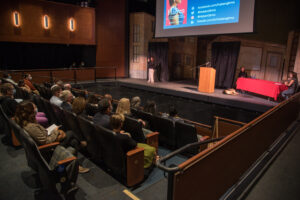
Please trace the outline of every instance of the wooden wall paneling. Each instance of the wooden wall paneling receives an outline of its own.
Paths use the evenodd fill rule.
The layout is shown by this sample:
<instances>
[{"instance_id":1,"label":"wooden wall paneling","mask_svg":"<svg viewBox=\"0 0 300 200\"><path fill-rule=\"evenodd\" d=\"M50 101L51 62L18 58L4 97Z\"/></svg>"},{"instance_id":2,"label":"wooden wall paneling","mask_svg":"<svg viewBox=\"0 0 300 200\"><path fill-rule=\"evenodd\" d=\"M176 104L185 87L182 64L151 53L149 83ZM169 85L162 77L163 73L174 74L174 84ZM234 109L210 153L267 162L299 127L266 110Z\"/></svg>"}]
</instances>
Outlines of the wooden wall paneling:
<instances>
[{"instance_id":1,"label":"wooden wall paneling","mask_svg":"<svg viewBox=\"0 0 300 200\"><path fill-rule=\"evenodd\" d=\"M104 1L98 4L96 8L96 42L97 46L96 57L96 67L109 66L113 66L117 67L117 77L125 77L125 51L127 51L125 48L127 39L125 30L126 30L126 1L122 0L117 0L115 1ZM97 74L103 77L114 77L114 70L108 70L100 74L98 70Z\"/></svg>"},{"instance_id":2,"label":"wooden wall paneling","mask_svg":"<svg viewBox=\"0 0 300 200\"><path fill-rule=\"evenodd\" d=\"M61 81L68 82L73 82L75 77L74 78L75 70L53 70L52 73L54 81L63 80Z\"/></svg>"},{"instance_id":3,"label":"wooden wall paneling","mask_svg":"<svg viewBox=\"0 0 300 200\"><path fill-rule=\"evenodd\" d=\"M94 71L96 70L92 69L79 69L81 70L76 70L76 75L77 81L83 81L94 80Z\"/></svg>"},{"instance_id":4,"label":"wooden wall paneling","mask_svg":"<svg viewBox=\"0 0 300 200\"><path fill-rule=\"evenodd\" d=\"M0 41L13 42L22 42L45 43L70 44L78 44L95 45L95 8L80 8L82 7L67 4L36 0L29 0L25 1L17 0L12 0L1 2L0 13L0 23L1 27L0 32ZM17 28L13 26L12 15L13 11L18 11L20 15L21 26ZM77 29L72 34L68 27L68 21L70 17L74 17ZM48 14L50 27L47 31L43 26L43 16Z\"/></svg>"},{"instance_id":5,"label":"wooden wall paneling","mask_svg":"<svg viewBox=\"0 0 300 200\"><path fill-rule=\"evenodd\" d=\"M227 189L234 185L246 171L259 157L263 152L267 150L270 146L279 136L297 117L299 109L299 102L300 94L291 102L289 102L282 107L278 107L251 122L242 128L231 134L220 142L212 149L208 149L202 152L179 165L182 170L176 173L174 179L173 199L198 199L200 194L202 199L218 199L225 193ZM254 125L251 125L255 122L259 122ZM280 123L278 123L278 119L280 119ZM200 191L197 193L193 191ZM189 160L195 160L190 162Z\"/></svg>"},{"instance_id":6,"label":"wooden wall paneling","mask_svg":"<svg viewBox=\"0 0 300 200\"><path fill-rule=\"evenodd\" d=\"M51 80L50 71L46 71L42 70L44 71L28 71L28 73L30 73L33 79L31 80L35 83L37 83L41 84L45 82L50 82ZM25 73L27 73L26 71Z\"/></svg>"}]
</instances>

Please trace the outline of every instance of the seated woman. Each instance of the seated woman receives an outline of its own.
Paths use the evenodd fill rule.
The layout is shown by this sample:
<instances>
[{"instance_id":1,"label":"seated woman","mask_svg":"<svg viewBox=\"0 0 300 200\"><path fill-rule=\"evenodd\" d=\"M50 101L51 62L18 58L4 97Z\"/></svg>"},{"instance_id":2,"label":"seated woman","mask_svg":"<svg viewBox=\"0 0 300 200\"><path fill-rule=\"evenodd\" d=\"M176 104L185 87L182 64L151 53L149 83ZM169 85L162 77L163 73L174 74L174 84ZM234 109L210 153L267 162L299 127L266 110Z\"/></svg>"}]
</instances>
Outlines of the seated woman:
<instances>
[{"instance_id":1,"label":"seated woman","mask_svg":"<svg viewBox=\"0 0 300 200\"><path fill-rule=\"evenodd\" d=\"M156 103L153 101L147 101L147 102L144 108L144 112L147 112L153 114L151 115L156 115L157 114L156 107Z\"/></svg>"},{"instance_id":2,"label":"seated woman","mask_svg":"<svg viewBox=\"0 0 300 200\"><path fill-rule=\"evenodd\" d=\"M131 108L134 108L138 110L143 110L143 107L141 105L141 101L140 97L136 96L132 98L131 101Z\"/></svg>"},{"instance_id":3,"label":"seated woman","mask_svg":"<svg viewBox=\"0 0 300 200\"><path fill-rule=\"evenodd\" d=\"M17 124L18 124L29 133L29 134L35 141L38 145L43 145L55 142L60 142L60 145L66 147L73 146L76 150L80 149L80 143L74 136L74 132L70 131L65 132L61 130L59 130L59 126L55 129L49 134L47 130L44 127L37 123L35 118L36 116L36 105L31 102L23 101L25 102L20 103L17 107L15 115L15 120ZM81 166L79 168L79 172L81 173L85 173L89 171L90 170ZM71 153L75 153L77 152L73 152Z\"/></svg>"},{"instance_id":4,"label":"seated woman","mask_svg":"<svg viewBox=\"0 0 300 200\"><path fill-rule=\"evenodd\" d=\"M99 100L94 94L90 94L92 95L89 95L86 105L86 106L85 110L87 115L89 116L93 116L92 117L98 112L99 112L98 104Z\"/></svg>"},{"instance_id":5,"label":"seated woman","mask_svg":"<svg viewBox=\"0 0 300 200\"><path fill-rule=\"evenodd\" d=\"M131 113L130 106L130 102L128 98L121 98L119 102L116 110L116 114L121 114L133 117ZM153 131L143 128L143 132L145 135L152 132ZM143 119L138 119L139 122L143 124L143 127L147 126L146 125L145 121L141 120Z\"/></svg>"},{"instance_id":6,"label":"seated woman","mask_svg":"<svg viewBox=\"0 0 300 200\"><path fill-rule=\"evenodd\" d=\"M285 81L284 83L287 87L288 85L288 89L282 92L281 94L284 99L288 99L288 96L294 94L296 91L298 84L297 74L294 72L289 72L288 75L288 81Z\"/></svg>"},{"instance_id":7,"label":"seated woman","mask_svg":"<svg viewBox=\"0 0 300 200\"><path fill-rule=\"evenodd\" d=\"M153 147L143 143L137 143L132 139L130 134L123 131L121 129L123 125L125 119L124 115L120 114L115 114L111 116L110 121L111 126L113 130L116 134L117 138L121 141L121 145L125 153L126 152L127 152L137 147L137 146L140 147L144 148L144 168L149 168L153 163L156 156L156 149Z\"/></svg>"},{"instance_id":8,"label":"seated woman","mask_svg":"<svg viewBox=\"0 0 300 200\"><path fill-rule=\"evenodd\" d=\"M81 116L90 120L92 118L89 118L86 114L85 107L86 109L86 102L85 98L81 97L76 97L73 102L72 107L72 113L73 111L76 115Z\"/></svg>"}]
</instances>

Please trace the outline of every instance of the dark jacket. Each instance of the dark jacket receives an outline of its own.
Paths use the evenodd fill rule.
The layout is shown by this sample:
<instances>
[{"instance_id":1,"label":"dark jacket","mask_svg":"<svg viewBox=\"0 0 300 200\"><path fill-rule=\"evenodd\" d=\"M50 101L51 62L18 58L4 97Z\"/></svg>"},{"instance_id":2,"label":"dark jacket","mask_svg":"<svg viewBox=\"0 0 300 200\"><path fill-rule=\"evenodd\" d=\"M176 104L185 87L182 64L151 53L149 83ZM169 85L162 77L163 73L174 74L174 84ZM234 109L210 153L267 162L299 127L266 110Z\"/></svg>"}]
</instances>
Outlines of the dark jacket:
<instances>
[{"instance_id":1,"label":"dark jacket","mask_svg":"<svg viewBox=\"0 0 300 200\"><path fill-rule=\"evenodd\" d=\"M87 103L86 106L85 110L87 115L92 116L94 116L98 111L99 113L99 111L98 107L93 105L89 103Z\"/></svg>"},{"instance_id":2,"label":"dark jacket","mask_svg":"<svg viewBox=\"0 0 300 200\"><path fill-rule=\"evenodd\" d=\"M16 110L16 108L18 104L15 100L8 96L2 96L0 99L0 103L3 109L3 110L7 116L8 118L12 118L15 114Z\"/></svg>"},{"instance_id":3,"label":"dark jacket","mask_svg":"<svg viewBox=\"0 0 300 200\"><path fill-rule=\"evenodd\" d=\"M62 108L67 111L72 112L72 105L66 102L63 102L61 105Z\"/></svg>"},{"instance_id":4,"label":"dark jacket","mask_svg":"<svg viewBox=\"0 0 300 200\"><path fill-rule=\"evenodd\" d=\"M242 72L241 70L238 75L238 78L242 77L247 78L248 76L246 71Z\"/></svg>"},{"instance_id":5,"label":"dark jacket","mask_svg":"<svg viewBox=\"0 0 300 200\"><path fill-rule=\"evenodd\" d=\"M129 151L136 148L137 144L132 138L127 135L119 133L116 133L116 137L120 143L120 144L122 147L123 151L127 153Z\"/></svg>"},{"instance_id":6,"label":"dark jacket","mask_svg":"<svg viewBox=\"0 0 300 200\"><path fill-rule=\"evenodd\" d=\"M101 126L105 128L111 129L110 124L110 116L106 114L101 114L103 113L99 112L97 113L96 113L93 119L93 121L96 125Z\"/></svg>"}]
</instances>

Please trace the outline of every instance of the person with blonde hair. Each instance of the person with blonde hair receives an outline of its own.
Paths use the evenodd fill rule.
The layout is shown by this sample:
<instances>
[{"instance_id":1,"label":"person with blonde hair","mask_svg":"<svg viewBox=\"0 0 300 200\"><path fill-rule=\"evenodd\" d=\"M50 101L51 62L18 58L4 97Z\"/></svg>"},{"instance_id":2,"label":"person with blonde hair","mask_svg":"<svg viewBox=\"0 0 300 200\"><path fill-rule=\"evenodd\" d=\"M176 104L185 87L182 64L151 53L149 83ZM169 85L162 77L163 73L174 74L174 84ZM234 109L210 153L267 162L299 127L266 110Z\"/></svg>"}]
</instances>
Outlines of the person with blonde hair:
<instances>
[{"instance_id":1,"label":"person with blonde hair","mask_svg":"<svg viewBox=\"0 0 300 200\"><path fill-rule=\"evenodd\" d=\"M116 113L119 114L131 115L130 106L130 100L127 98L123 98L119 101L116 111Z\"/></svg>"},{"instance_id":2,"label":"person with blonde hair","mask_svg":"<svg viewBox=\"0 0 300 200\"><path fill-rule=\"evenodd\" d=\"M121 130L124 122L125 118L123 114L115 114L110 117L110 125L114 133L116 133L116 137L120 140L120 143L124 152L127 152L137 147L141 147L144 148L144 168L149 168L153 163L156 156L156 149L153 147L149 145L142 143L136 143L131 137L130 133L124 132L126 131Z\"/></svg>"},{"instance_id":3,"label":"person with blonde hair","mask_svg":"<svg viewBox=\"0 0 300 200\"><path fill-rule=\"evenodd\" d=\"M85 114L86 102L85 98L81 97L76 97L73 102L72 105L72 110L76 115L86 117L88 116Z\"/></svg>"},{"instance_id":4,"label":"person with blonde hair","mask_svg":"<svg viewBox=\"0 0 300 200\"><path fill-rule=\"evenodd\" d=\"M68 111L71 111L72 109L72 102L74 98L73 94L68 90L63 90L60 94L60 99L63 101L61 105L62 108Z\"/></svg>"}]
</instances>

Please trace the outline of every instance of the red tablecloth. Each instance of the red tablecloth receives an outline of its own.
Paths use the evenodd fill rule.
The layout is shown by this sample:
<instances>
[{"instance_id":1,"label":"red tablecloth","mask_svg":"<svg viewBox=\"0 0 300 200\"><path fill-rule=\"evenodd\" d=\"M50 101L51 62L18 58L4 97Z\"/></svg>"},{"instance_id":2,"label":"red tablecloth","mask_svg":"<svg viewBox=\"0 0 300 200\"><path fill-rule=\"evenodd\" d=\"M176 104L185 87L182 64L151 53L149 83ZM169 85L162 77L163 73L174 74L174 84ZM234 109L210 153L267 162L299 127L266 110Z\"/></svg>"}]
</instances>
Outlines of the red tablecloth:
<instances>
[{"instance_id":1,"label":"red tablecloth","mask_svg":"<svg viewBox=\"0 0 300 200\"><path fill-rule=\"evenodd\" d=\"M239 89L255 93L266 96L274 98L274 100L277 100L277 98L280 93L288 88L287 86L278 82L269 81L265 80L258 79L242 78L238 78L237 83L236 81L237 87L236 89Z\"/></svg>"}]
</instances>

